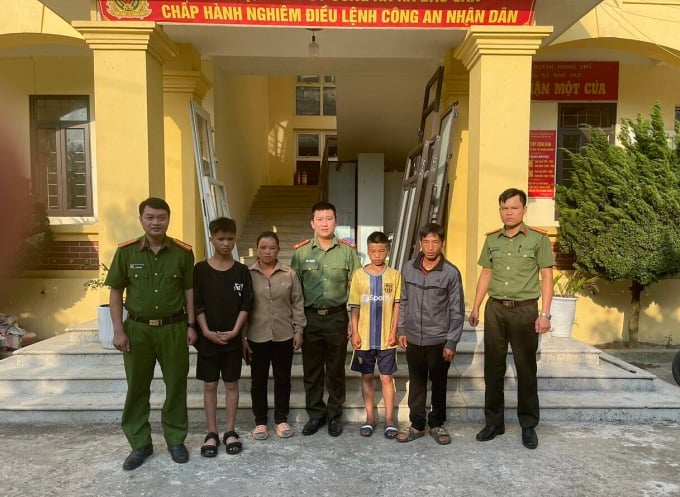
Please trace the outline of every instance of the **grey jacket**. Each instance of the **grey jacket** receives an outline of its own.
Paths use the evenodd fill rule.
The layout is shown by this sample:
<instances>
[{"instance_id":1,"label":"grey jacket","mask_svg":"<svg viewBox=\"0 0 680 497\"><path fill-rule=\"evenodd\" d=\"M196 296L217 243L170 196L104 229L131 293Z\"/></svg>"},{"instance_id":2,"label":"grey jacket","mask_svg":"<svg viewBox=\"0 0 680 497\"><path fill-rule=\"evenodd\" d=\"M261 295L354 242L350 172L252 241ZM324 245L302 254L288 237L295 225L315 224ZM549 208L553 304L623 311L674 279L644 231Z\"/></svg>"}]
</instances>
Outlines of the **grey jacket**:
<instances>
[{"instance_id":1,"label":"grey jacket","mask_svg":"<svg viewBox=\"0 0 680 497\"><path fill-rule=\"evenodd\" d=\"M445 342L445 347L454 351L462 335L465 312L464 296L461 275L457 267L442 257L438 265L426 274L421 267L422 252L415 258L407 262L402 272L403 277L398 320L398 335L407 337L408 341L419 346L433 345Z\"/></svg>"}]
</instances>

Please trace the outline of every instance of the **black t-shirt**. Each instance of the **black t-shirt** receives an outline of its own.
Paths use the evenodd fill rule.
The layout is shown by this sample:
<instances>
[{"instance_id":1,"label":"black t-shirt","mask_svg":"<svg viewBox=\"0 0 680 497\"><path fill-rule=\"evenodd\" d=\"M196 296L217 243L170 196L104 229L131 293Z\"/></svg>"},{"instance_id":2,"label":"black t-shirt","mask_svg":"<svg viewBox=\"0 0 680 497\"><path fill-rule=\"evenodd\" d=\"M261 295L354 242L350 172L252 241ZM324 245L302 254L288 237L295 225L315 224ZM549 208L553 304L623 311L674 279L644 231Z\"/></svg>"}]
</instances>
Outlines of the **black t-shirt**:
<instances>
[{"instance_id":1,"label":"black t-shirt","mask_svg":"<svg viewBox=\"0 0 680 497\"><path fill-rule=\"evenodd\" d=\"M232 330L240 311L250 312L253 302L253 288L249 269L243 264L235 261L231 268L225 271L220 271L213 268L205 261L201 261L194 266L194 292L195 312L197 316L202 313L205 315L209 329L215 331L228 331ZM241 349L243 329L240 334L225 345L218 345L204 337L202 332L199 333L199 343L197 348L201 354L211 355L221 351Z\"/></svg>"}]
</instances>

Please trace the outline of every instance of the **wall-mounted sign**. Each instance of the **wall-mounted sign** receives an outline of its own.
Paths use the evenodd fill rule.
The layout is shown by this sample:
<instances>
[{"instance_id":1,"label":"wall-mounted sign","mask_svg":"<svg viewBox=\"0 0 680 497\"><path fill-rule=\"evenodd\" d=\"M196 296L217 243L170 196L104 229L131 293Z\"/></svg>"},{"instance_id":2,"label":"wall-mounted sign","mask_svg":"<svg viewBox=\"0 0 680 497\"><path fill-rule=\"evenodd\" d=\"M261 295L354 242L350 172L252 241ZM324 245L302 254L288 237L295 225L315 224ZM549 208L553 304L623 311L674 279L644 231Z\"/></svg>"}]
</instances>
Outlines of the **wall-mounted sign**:
<instances>
[{"instance_id":1,"label":"wall-mounted sign","mask_svg":"<svg viewBox=\"0 0 680 497\"><path fill-rule=\"evenodd\" d=\"M590 101L597 100L616 101L618 97L619 62L575 62L571 61L541 62L533 62L532 68L531 99L536 100L573 101Z\"/></svg>"},{"instance_id":2,"label":"wall-mounted sign","mask_svg":"<svg viewBox=\"0 0 680 497\"><path fill-rule=\"evenodd\" d=\"M155 21L161 23L217 24L258 26L343 27L363 27L367 28L394 27L426 28L463 27L475 25L533 25L535 0L433 0L429 2L422 0L363 0L359 1L345 0L238 0L218 1L198 0L192 1L170 0L98 0L100 19L119 21Z\"/></svg>"},{"instance_id":3,"label":"wall-mounted sign","mask_svg":"<svg viewBox=\"0 0 680 497\"><path fill-rule=\"evenodd\" d=\"M529 167L528 196L531 198L554 198L555 173L556 135L556 130L530 130L529 147Z\"/></svg>"}]
</instances>

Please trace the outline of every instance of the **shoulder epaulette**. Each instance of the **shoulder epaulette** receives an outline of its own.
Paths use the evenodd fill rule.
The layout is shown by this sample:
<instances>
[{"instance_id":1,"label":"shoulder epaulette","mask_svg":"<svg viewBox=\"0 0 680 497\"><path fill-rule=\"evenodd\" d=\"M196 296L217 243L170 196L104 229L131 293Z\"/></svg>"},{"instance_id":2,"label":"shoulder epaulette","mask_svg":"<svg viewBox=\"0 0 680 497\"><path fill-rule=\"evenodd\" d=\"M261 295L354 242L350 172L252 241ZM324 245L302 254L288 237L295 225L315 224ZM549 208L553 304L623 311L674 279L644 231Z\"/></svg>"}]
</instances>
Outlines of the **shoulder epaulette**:
<instances>
[{"instance_id":1,"label":"shoulder epaulette","mask_svg":"<svg viewBox=\"0 0 680 497\"><path fill-rule=\"evenodd\" d=\"M192 250L192 246L180 240L176 239L173 238L173 242L178 246L183 249L187 251L191 251Z\"/></svg>"},{"instance_id":2,"label":"shoulder epaulette","mask_svg":"<svg viewBox=\"0 0 680 497\"><path fill-rule=\"evenodd\" d=\"M547 235L548 233L548 231L540 228L529 226L529 230L530 229L543 235Z\"/></svg>"},{"instance_id":3,"label":"shoulder epaulette","mask_svg":"<svg viewBox=\"0 0 680 497\"><path fill-rule=\"evenodd\" d=\"M340 242L354 249L356 249L356 244L348 241L344 239L340 239Z\"/></svg>"},{"instance_id":4,"label":"shoulder epaulette","mask_svg":"<svg viewBox=\"0 0 680 497\"><path fill-rule=\"evenodd\" d=\"M123 248L134 244L138 242L140 240L136 238L120 243L118 246L118 248Z\"/></svg>"},{"instance_id":5,"label":"shoulder epaulette","mask_svg":"<svg viewBox=\"0 0 680 497\"><path fill-rule=\"evenodd\" d=\"M294 245L294 250L296 250L304 246L309 243L310 243L311 239L306 239Z\"/></svg>"},{"instance_id":6,"label":"shoulder epaulette","mask_svg":"<svg viewBox=\"0 0 680 497\"><path fill-rule=\"evenodd\" d=\"M485 232L485 236L488 236L493 234L500 233L502 230L502 228L498 228L500 229L493 230L486 233Z\"/></svg>"}]
</instances>

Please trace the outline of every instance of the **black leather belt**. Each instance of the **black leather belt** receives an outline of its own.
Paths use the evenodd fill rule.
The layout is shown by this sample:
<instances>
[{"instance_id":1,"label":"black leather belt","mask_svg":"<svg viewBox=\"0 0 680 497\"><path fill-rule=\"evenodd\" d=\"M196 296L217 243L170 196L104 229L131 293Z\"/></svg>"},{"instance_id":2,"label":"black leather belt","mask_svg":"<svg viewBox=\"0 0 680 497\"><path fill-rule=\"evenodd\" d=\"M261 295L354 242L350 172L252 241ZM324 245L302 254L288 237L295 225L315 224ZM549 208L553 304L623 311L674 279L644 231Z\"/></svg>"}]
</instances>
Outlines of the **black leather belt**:
<instances>
[{"instance_id":1,"label":"black leather belt","mask_svg":"<svg viewBox=\"0 0 680 497\"><path fill-rule=\"evenodd\" d=\"M179 322L187 319L186 313L180 313L169 317L159 318L148 318L130 313L128 315L128 319L143 324L156 327Z\"/></svg>"},{"instance_id":2,"label":"black leather belt","mask_svg":"<svg viewBox=\"0 0 680 497\"><path fill-rule=\"evenodd\" d=\"M490 300L491 300L500 304L505 307L516 307L533 304L537 303L538 299L519 300L507 300L497 299L490 296Z\"/></svg>"},{"instance_id":3,"label":"black leather belt","mask_svg":"<svg viewBox=\"0 0 680 497\"><path fill-rule=\"evenodd\" d=\"M335 314L347 310L346 304L335 307L323 308L305 307L305 311L315 314L319 316L325 316Z\"/></svg>"}]
</instances>

